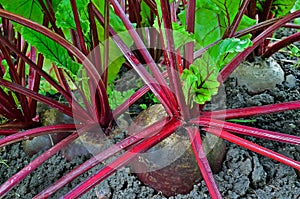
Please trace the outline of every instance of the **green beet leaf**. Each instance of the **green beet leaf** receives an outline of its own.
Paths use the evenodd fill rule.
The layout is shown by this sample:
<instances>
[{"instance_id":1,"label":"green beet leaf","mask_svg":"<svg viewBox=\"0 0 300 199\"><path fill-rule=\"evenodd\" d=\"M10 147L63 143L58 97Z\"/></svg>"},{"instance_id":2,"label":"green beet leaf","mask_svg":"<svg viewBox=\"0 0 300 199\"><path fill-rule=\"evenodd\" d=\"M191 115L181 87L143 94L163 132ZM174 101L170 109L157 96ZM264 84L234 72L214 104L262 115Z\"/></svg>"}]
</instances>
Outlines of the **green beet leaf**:
<instances>
[{"instance_id":1,"label":"green beet leaf","mask_svg":"<svg viewBox=\"0 0 300 199\"><path fill-rule=\"evenodd\" d=\"M148 5L144 2L144 0L141 3L141 10L140 14L142 19L141 23L143 27L147 27L151 26L150 22L151 16L151 10Z\"/></svg>"},{"instance_id":2,"label":"green beet leaf","mask_svg":"<svg viewBox=\"0 0 300 199\"><path fill-rule=\"evenodd\" d=\"M233 21L238 11L241 4L241 0L233 0L229 1L225 0L197 0L196 3L195 28L195 39L200 47L206 46L222 38L223 34L225 33L226 29ZM239 26L237 30L240 30L255 24L255 20L250 19L249 17L243 16ZM186 9L184 9L178 16L181 22L185 26L186 24Z\"/></svg>"},{"instance_id":3,"label":"green beet leaf","mask_svg":"<svg viewBox=\"0 0 300 199\"><path fill-rule=\"evenodd\" d=\"M176 49L182 46L187 43L194 41L194 34L188 33L185 29L185 27L180 25L177 23L172 23L173 32L174 40L175 49Z\"/></svg>"},{"instance_id":4,"label":"green beet leaf","mask_svg":"<svg viewBox=\"0 0 300 199\"><path fill-rule=\"evenodd\" d=\"M181 47L186 44L193 41L195 43L194 34L190 33L187 32L184 26L178 24L173 22L172 25L172 32L174 40L174 46L176 51L179 47ZM156 20L154 22L154 29L155 27L158 31L159 29L159 27L157 17ZM167 44L167 40L165 32L163 28L164 45L166 46Z\"/></svg>"},{"instance_id":5,"label":"green beet leaf","mask_svg":"<svg viewBox=\"0 0 300 199\"><path fill-rule=\"evenodd\" d=\"M68 51L57 43L51 39L33 30L24 27L22 30L22 34L24 39L29 43L32 45L48 59L52 61L55 65L66 70L71 76L75 78L77 76L80 66L80 64L72 60L68 53Z\"/></svg>"},{"instance_id":6,"label":"green beet leaf","mask_svg":"<svg viewBox=\"0 0 300 199\"><path fill-rule=\"evenodd\" d=\"M75 23L73 11L71 5L70 0L58 0L60 1L57 7L57 9L55 9L56 25L61 28L65 30L71 29L75 30L77 29ZM90 30L87 6L89 2L89 0L79 0L81 1L76 1L76 4L80 20L80 23L84 37L85 42L89 44L90 40L89 36Z\"/></svg>"},{"instance_id":7,"label":"green beet leaf","mask_svg":"<svg viewBox=\"0 0 300 199\"><path fill-rule=\"evenodd\" d=\"M41 6L39 2L39 0L0 0L0 4L2 5L4 9L8 11L23 17L31 20L40 24L42 24L44 16L44 13ZM59 4L61 0L52 0L52 5L53 9L56 9ZM18 24L13 22L14 25L17 31L21 31L22 26ZM42 1L46 4L45 0Z\"/></svg>"},{"instance_id":8,"label":"green beet leaf","mask_svg":"<svg viewBox=\"0 0 300 199\"><path fill-rule=\"evenodd\" d=\"M183 82L183 90L186 102L192 107L194 103L200 104L204 104L205 102L210 100L213 95L217 94L219 85L219 83L217 80L218 73L219 71L214 61L213 61L208 53L206 53L200 58L196 59L192 65L190 65L190 69L185 69L182 74L181 78Z\"/></svg>"},{"instance_id":9,"label":"green beet leaf","mask_svg":"<svg viewBox=\"0 0 300 199\"><path fill-rule=\"evenodd\" d=\"M209 10L205 8L201 8L197 7L196 9L195 28L195 39L200 46L206 46L221 38L221 33L219 29L219 24L217 20L217 15L215 11L213 10ZM179 14L179 16L180 20L183 24L185 27L186 13L186 9Z\"/></svg>"},{"instance_id":10,"label":"green beet leaf","mask_svg":"<svg viewBox=\"0 0 300 199\"><path fill-rule=\"evenodd\" d=\"M239 25L237 29L237 31L239 31L254 25L256 24L256 20L249 17L245 15L243 15ZM251 38L251 34L247 34L247 35L240 37L244 39L247 38Z\"/></svg>"},{"instance_id":11,"label":"green beet leaf","mask_svg":"<svg viewBox=\"0 0 300 199\"><path fill-rule=\"evenodd\" d=\"M241 52L246 48L252 45L251 39L228 38L221 41L216 45L211 48L206 52L200 58L196 59L189 69L185 69L182 74L181 78L183 83L183 90L186 102L191 106L195 103L199 104L203 104L208 101L210 101L213 95L217 94L219 85L217 78L219 72L225 65L231 61L234 56Z\"/></svg>"},{"instance_id":12,"label":"green beet leaf","mask_svg":"<svg viewBox=\"0 0 300 199\"><path fill-rule=\"evenodd\" d=\"M107 40L109 40L108 48L109 48L108 68L108 84L112 84L114 81L121 67L125 61L125 59L122 53L115 43L111 37ZM102 42L99 44L100 52L101 55L104 55L104 49L105 51L104 44L104 40L105 42L104 35L104 29L98 22L96 23L97 27L99 41ZM132 40L130 40L130 37L128 32L124 31L123 32L119 32L118 36L120 36L123 41L128 45L128 44L132 44Z\"/></svg>"},{"instance_id":13,"label":"green beet leaf","mask_svg":"<svg viewBox=\"0 0 300 199\"><path fill-rule=\"evenodd\" d=\"M108 76L108 84L112 84L115 79L121 67L125 61L125 58L124 58L122 53L111 38L109 40L109 51ZM122 40L127 46L131 46L133 43L133 41L122 21L114 12L112 8L110 10L110 25ZM100 43L101 41L100 47L101 55L104 55L104 40L105 42L104 28L98 22L96 23L97 27L98 36ZM104 15L105 1L106 0L92 0L92 1L98 9L102 15Z\"/></svg>"},{"instance_id":14,"label":"green beet leaf","mask_svg":"<svg viewBox=\"0 0 300 199\"><path fill-rule=\"evenodd\" d=\"M2 66L3 68L4 66L5 72L2 78L7 81L12 82L12 81L9 70L10 70L6 60L2 60L1 64ZM0 86L3 91L7 94L12 96L16 105L19 105L20 103L18 99L18 98L14 92L11 92L11 90L3 86Z\"/></svg>"},{"instance_id":15,"label":"green beet leaf","mask_svg":"<svg viewBox=\"0 0 300 199\"><path fill-rule=\"evenodd\" d=\"M41 24L43 19L43 13L40 5L38 0L0 0L0 4L4 7L4 9L13 13Z\"/></svg>"},{"instance_id":16,"label":"green beet leaf","mask_svg":"<svg viewBox=\"0 0 300 199\"><path fill-rule=\"evenodd\" d=\"M279 17L284 16L290 12L294 6L296 2L296 0L275 0L272 2L271 11L275 17ZM259 0L261 1L257 1L256 5L258 10L262 12L265 4L266 0Z\"/></svg>"},{"instance_id":17,"label":"green beet leaf","mask_svg":"<svg viewBox=\"0 0 300 199\"><path fill-rule=\"evenodd\" d=\"M243 51L248 47L252 45L252 43L250 39L246 38L247 39L232 38L228 38L221 41L216 45L210 48L209 51L208 51L212 59L215 60L216 65L219 70L221 70L224 66L230 62L232 58L238 54L238 53Z\"/></svg>"},{"instance_id":18,"label":"green beet leaf","mask_svg":"<svg viewBox=\"0 0 300 199\"><path fill-rule=\"evenodd\" d=\"M2 78L5 80L9 81L10 83L12 81L11 78L9 71L9 67L6 60L2 60L1 65L4 67L5 71L5 72Z\"/></svg>"},{"instance_id":19,"label":"green beet leaf","mask_svg":"<svg viewBox=\"0 0 300 199\"><path fill-rule=\"evenodd\" d=\"M296 0L296 1L291 11L292 12L296 12L294 11L300 10L300 0ZM295 20L294 18L294 23L299 25L300 23L300 18L296 18Z\"/></svg>"}]
</instances>

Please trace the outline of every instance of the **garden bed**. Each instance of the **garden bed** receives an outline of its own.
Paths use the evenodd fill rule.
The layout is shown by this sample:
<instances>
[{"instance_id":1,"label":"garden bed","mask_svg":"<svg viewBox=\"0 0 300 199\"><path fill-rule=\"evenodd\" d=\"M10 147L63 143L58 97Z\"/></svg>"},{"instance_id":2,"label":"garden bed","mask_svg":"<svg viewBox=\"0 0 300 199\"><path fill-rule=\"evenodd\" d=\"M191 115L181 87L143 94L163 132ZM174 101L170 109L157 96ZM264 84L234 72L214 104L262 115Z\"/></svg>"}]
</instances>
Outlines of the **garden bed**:
<instances>
[{"instance_id":1,"label":"garden bed","mask_svg":"<svg viewBox=\"0 0 300 199\"><path fill-rule=\"evenodd\" d=\"M228 151L222 166L222 171L215 175L215 178L221 193L224 198L261 198L265 199L272 198L292 199L299 198L300 194L300 178L294 169L255 153L226 142ZM291 58L285 53L278 53L273 56L281 66L285 73L285 82L274 89L255 95L248 94L244 87L238 86L234 78L229 78L226 83L226 101L227 107L232 108L260 105L291 101L300 99L299 87L300 81L300 72L299 68L295 68L288 60ZM78 157L69 162L60 155L58 154L51 158L34 172L28 176L4 198L31 198L79 164L87 159L84 157ZM103 182L87 193L81 198L94 198L98 197L109 198L164 198L161 194L144 185L130 172L130 168L123 168L107 180ZM296 135L300 136L300 111L289 111L281 113L252 118L256 122L249 122L247 125L269 130ZM7 179L26 165L32 160L37 157L38 154L30 158L24 153L22 144L19 143L1 148L0 159L5 160L10 167L6 167L4 164L0 164L0 184L4 183ZM300 161L300 147L286 144L247 137L249 140L287 156L295 160ZM204 181L201 181L188 195L179 195L169 198L208 198L210 197ZM61 190L51 198L58 198L61 194L65 193L77 184L89 174L85 174L77 179ZM97 170L96 166L89 173ZM292 79L296 79L295 83Z\"/></svg>"}]
</instances>

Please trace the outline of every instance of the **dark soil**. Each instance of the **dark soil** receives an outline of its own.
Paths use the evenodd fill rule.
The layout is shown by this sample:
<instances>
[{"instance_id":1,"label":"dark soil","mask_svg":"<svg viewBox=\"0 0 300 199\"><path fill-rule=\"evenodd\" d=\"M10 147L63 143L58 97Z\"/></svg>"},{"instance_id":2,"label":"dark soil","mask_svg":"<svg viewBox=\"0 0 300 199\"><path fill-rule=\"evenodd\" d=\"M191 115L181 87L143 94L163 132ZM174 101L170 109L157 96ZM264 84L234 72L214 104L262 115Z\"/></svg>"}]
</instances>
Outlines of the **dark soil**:
<instances>
[{"instance_id":1,"label":"dark soil","mask_svg":"<svg viewBox=\"0 0 300 199\"><path fill-rule=\"evenodd\" d=\"M221 172L215 175L215 178L221 193L224 198L232 199L237 198L246 199L295 199L300 198L300 178L294 169L245 149L227 142L227 153L225 161L223 163ZM284 53L277 53L274 57L282 67L285 72L286 81L282 85L278 85L275 89L266 91L256 95L250 95L244 88L237 85L235 79L231 78L226 82L227 107L232 108L243 107L276 103L295 100L300 100L300 69L294 67L292 63L285 60L290 60L289 54ZM48 186L77 165L87 159L83 157L78 157L69 162L64 159L61 155L57 154L41 166L32 174L26 178L4 198L10 199L21 198L31 198ZM129 168L123 168L115 174L83 196L82 198L96 198L133 199L154 198L158 199L165 198L159 193L144 185L131 173ZM287 111L287 112L263 116L255 117L255 121L246 125L300 136L300 111ZM7 179L26 165L32 160L37 157L38 154L30 158L23 151L23 145L18 143L0 149L0 159L5 160L10 167L6 167L4 164L0 164L0 184L4 183ZM295 160L300 161L300 146L296 146L254 138L246 137L245 138L256 143L285 155ZM169 198L171 199L210 198L209 193L203 180L187 195L179 195ZM64 188L51 198L57 198L68 191L82 180L86 178L89 174L85 174ZM101 164L98 168L94 168L90 173L94 172L101 167Z\"/></svg>"}]
</instances>

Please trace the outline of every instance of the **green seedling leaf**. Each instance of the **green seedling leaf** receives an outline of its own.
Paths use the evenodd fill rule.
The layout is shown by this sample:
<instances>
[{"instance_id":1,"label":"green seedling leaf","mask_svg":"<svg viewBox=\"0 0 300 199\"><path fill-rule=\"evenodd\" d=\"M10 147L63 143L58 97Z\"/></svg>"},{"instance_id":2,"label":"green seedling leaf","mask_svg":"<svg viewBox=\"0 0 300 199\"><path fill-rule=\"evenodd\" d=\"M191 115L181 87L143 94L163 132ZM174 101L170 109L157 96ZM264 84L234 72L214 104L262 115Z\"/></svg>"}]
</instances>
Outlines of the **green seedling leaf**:
<instances>
[{"instance_id":1,"label":"green seedling leaf","mask_svg":"<svg viewBox=\"0 0 300 199\"><path fill-rule=\"evenodd\" d=\"M147 109L147 105L145 104L141 104L139 105L143 110Z\"/></svg>"},{"instance_id":2,"label":"green seedling leaf","mask_svg":"<svg viewBox=\"0 0 300 199\"><path fill-rule=\"evenodd\" d=\"M211 99L212 95L217 94L219 85L219 83L217 80L218 73L219 71L214 62L211 58L208 53L204 53L202 57L195 60L191 66L190 64L190 69L185 69L183 72L181 77L183 82L183 90L186 102L192 107L194 103L203 104Z\"/></svg>"},{"instance_id":3,"label":"green seedling leaf","mask_svg":"<svg viewBox=\"0 0 300 199\"><path fill-rule=\"evenodd\" d=\"M72 60L68 53L68 51L56 42L49 38L33 30L24 27L22 30L22 35L25 40L32 45L48 59L52 61L57 67L65 69L74 79L77 75L80 67L80 64Z\"/></svg>"},{"instance_id":4,"label":"green seedling leaf","mask_svg":"<svg viewBox=\"0 0 300 199\"><path fill-rule=\"evenodd\" d=\"M150 100L150 105L153 104L159 104L160 102L155 95L151 92L147 92L145 95L145 98L147 101Z\"/></svg>"},{"instance_id":5,"label":"green seedling leaf","mask_svg":"<svg viewBox=\"0 0 300 199\"><path fill-rule=\"evenodd\" d=\"M43 95L47 95L48 94L53 95L57 93L57 90L51 85L43 78L41 78L40 88L39 89L39 93Z\"/></svg>"},{"instance_id":6,"label":"green seedling leaf","mask_svg":"<svg viewBox=\"0 0 300 199\"><path fill-rule=\"evenodd\" d=\"M293 56L299 57L299 53L300 49L295 45L291 44L293 45L291 45L288 47L291 52Z\"/></svg>"},{"instance_id":7,"label":"green seedling leaf","mask_svg":"<svg viewBox=\"0 0 300 199\"><path fill-rule=\"evenodd\" d=\"M298 60L294 62L293 65L296 68L298 68L300 63L300 50L296 45L292 44L286 47L289 50L287 51L290 55L289 56L297 59Z\"/></svg>"},{"instance_id":8,"label":"green seedling leaf","mask_svg":"<svg viewBox=\"0 0 300 199\"><path fill-rule=\"evenodd\" d=\"M234 56L241 52L252 44L250 39L227 38L221 41L216 45L211 48L206 52L190 66L190 69L185 69L182 74L183 88L184 93L186 102L192 107L194 103L203 104L208 101L210 101L213 95L217 94L219 85L217 78L219 72L225 65L231 61Z\"/></svg>"},{"instance_id":9,"label":"green seedling leaf","mask_svg":"<svg viewBox=\"0 0 300 199\"><path fill-rule=\"evenodd\" d=\"M151 105L156 104L160 104L160 102L152 92L147 92L143 97L143 98L146 103L147 104L142 103L144 104L139 104L140 107L144 110L151 106Z\"/></svg>"},{"instance_id":10,"label":"green seedling leaf","mask_svg":"<svg viewBox=\"0 0 300 199\"><path fill-rule=\"evenodd\" d=\"M153 96L152 99L153 103L155 104L159 104L160 102L154 94L151 95Z\"/></svg>"},{"instance_id":11,"label":"green seedling leaf","mask_svg":"<svg viewBox=\"0 0 300 199\"><path fill-rule=\"evenodd\" d=\"M113 88L109 87L108 87L107 91L109 98L109 103L112 110L119 106L120 105L124 102L131 96L136 92L134 91L136 90L132 89L125 91L118 91Z\"/></svg>"}]
</instances>

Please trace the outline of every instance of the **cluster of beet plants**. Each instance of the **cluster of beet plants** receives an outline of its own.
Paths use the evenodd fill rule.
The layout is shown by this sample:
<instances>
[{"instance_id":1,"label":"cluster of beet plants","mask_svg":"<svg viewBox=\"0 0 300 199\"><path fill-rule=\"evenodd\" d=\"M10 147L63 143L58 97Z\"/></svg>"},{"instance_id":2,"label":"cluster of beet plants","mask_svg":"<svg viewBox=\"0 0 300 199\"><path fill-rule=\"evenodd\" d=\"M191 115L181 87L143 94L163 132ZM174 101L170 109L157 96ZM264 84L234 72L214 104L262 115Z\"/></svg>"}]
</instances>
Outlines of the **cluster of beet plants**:
<instances>
[{"instance_id":1,"label":"cluster of beet plants","mask_svg":"<svg viewBox=\"0 0 300 199\"><path fill-rule=\"evenodd\" d=\"M300 145L300 137L232 123L225 120L280 112L300 108L300 101L244 108L209 111L204 111L203 107L218 93L218 88L242 61L250 57L259 56L267 57L300 38L300 34L296 33L276 43L270 43L269 37L282 26L295 27L291 22L300 16L296 1L279 1L267 0L263 1L237 0L181 0L168 1L162 0L43 0L0 0L0 15L1 19L0 36L0 112L1 116L0 135L5 135L0 141L1 147L41 135L58 133L65 134L64 138L35 159L0 186L0 197L4 196L34 170L77 138L82 133L88 131L98 131L106 135L110 134L116 119L148 92L152 92L165 109L167 116L147 127L132 133L118 143L96 155L67 174L39 194L34 198L47 198L78 176L111 157L117 154L116 158L65 195L64 198L75 198L82 195L122 167L130 163L138 154L146 151L157 144L180 128L186 129L199 168L212 198L222 198L214 179L202 145L202 134L206 132L300 170L300 163L285 156L251 142L238 135L243 135L292 144ZM132 94L112 105L112 97L115 92L113 86L121 67L125 67L136 72L145 85L140 88L125 94ZM45 104L73 118L76 123L41 126L37 109L38 104ZM46 93L59 93L64 100L55 100Z\"/></svg>"}]
</instances>

